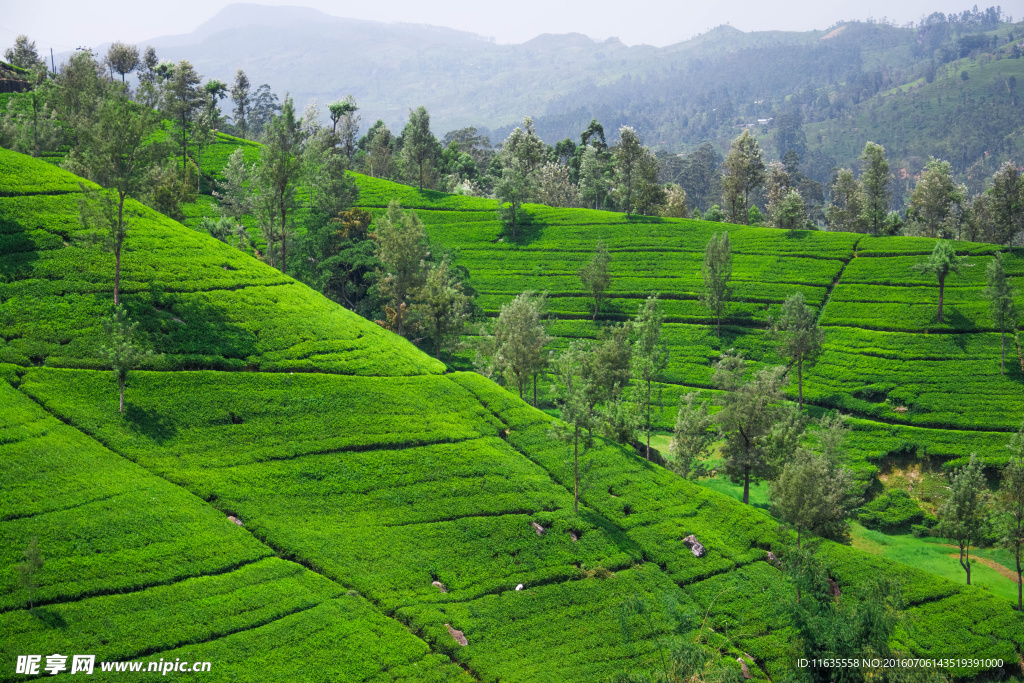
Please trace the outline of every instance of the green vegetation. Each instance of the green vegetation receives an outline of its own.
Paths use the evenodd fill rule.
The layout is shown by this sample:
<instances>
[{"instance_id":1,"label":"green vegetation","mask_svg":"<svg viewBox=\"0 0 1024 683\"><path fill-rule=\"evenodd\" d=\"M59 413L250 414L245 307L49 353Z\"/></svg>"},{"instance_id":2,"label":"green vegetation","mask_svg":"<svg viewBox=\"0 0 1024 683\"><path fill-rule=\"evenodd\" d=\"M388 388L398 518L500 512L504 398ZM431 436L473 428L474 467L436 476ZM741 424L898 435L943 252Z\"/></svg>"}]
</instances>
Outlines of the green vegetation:
<instances>
[{"instance_id":1,"label":"green vegetation","mask_svg":"<svg viewBox=\"0 0 1024 683\"><path fill-rule=\"evenodd\" d=\"M914 525L921 525L928 520L927 514L907 492L899 489L892 489L878 496L862 508L858 514L858 521L867 528L876 528L886 533L895 533L906 532ZM934 524L934 515L930 522Z\"/></svg>"},{"instance_id":2,"label":"green vegetation","mask_svg":"<svg viewBox=\"0 0 1024 683\"><path fill-rule=\"evenodd\" d=\"M918 361L954 363L971 352L952 338L918 346L908 334L826 322L838 284L858 261L917 258L856 256L860 237L737 226L730 230L735 298L723 311L720 337L699 302L704 246L722 227L703 222L523 205L515 237L507 236L492 201L418 192L357 175L362 206L379 216L392 197L407 194L435 248L464 247L445 263L465 267L485 313L498 314L522 291L548 291L549 332L529 305L523 328L566 353L557 386L574 448L551 437L554 419L477 373L449 371L407 342L238 250L126 199L133 225L125 238L120 297L146 347L158 352L128 374L123 414L114 398L118 380L103 361L102 319L112 300L113 259L77 219L78 182L42 161L0 151L0 165L27 176L52 174L62 194L12 180L0 201L3 236L19 248L0 254L0 447L4 546L0 559L0 636L20 647L63 651L95 642L98 658L178 657L219 661L218 681L260 673L281 680L309 678L310 655L331 657L326 676L349 680L596 680L653 670L661 637L676 632L676 613L707 619L725 658L746 657L756 676L778 678L791 669L792 622L775 606L786 585L765 553L786 536L769 515L687 480L600 436L595 410L614 401L583 379L623 328L608 323L633 317L644 300L663 307L664 324L651 324L651 394L676 407L683 392L713 385L730 433L755 421L758 434L775 439L773 418L785 408L780 360L764 326L794 291L802 292L809 314L820 313L826 352L804 379L808 413L848 399L877 404L878 393L847 391L859 378L833 369L829 343L870 364L880 359L858 343L907 355L903 370L879 370L891 384L905 377L955 381L917 366ZM1008 661L1024 646L1024 630L1009 601L824 541L817 555L839 586L864 588L881 571L904 578L908 618ZM885 394L915 401L911 415L890 406L859 410L846 460L855 468L948 429L977 427L947 396L895 392ZM985 388L1019 385L1019 374L996 372L994 352L968 396L980 400L978 439L1003 447L1009 427L999 395L983 404ZM601 241L608 247L611 283L606 303L595 317L576 275ZM955 640L899 631L892 639L917 656L956 656ZM616 609L635 595L654 606L654 619L628 637L617 627ZM770 468L757 444L729 448L745 481ZM497 371L520 390L543 370L542 349L527 343L528 367ZM29 600L14 571L34 542L42 559ZM772 386L744 403L745 364L729 363L729 348L744 352L751 375ZM964 335L971 349L995 349L999 335L986 326ZM949 437L949 460L963 456L964 438ZM699 558L681 540L692 534L707 551ZM452 357L456 370L469 362L464 351ZM995 250L977 245L979 261Z\"/></svg>"}]
</instances>

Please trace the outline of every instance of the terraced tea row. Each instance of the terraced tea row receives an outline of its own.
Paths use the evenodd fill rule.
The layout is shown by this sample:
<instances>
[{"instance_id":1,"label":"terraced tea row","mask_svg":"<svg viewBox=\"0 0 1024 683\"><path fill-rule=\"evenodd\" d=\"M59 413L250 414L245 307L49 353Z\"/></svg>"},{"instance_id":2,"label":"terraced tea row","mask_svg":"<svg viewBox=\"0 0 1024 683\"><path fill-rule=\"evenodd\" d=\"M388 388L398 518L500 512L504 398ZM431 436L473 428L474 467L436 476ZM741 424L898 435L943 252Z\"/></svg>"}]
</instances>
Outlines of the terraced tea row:
<instances>
[{"instance_id":1,"label":"terraced tea row","mask_svg":"<svg viewBox=\"0 0 1024 683\"><path fill-rule=\"evenodd\" d=\"M320 369L343 374L395 376L440 373L444 366L418 353L410 343L388 334L370 321L345 314L331 301L233 248L187 228L131 200L126 205L131 225L122 256L121 289L124 303L147 337L151 348L164 356L149 360L152 369L205 368L293 371ZM30 158L0 149L0 163L15 179L39 173L69 185L69 193L53 196L0 196L0 236L9 240L0 251L0 362L71 367L98 367L97 350L103 339L102 321L113 299L114 255L101 250L101 234L81 228L75 176ZM21 240L17 248L8 250L13 240Z\"/></svg>"},{"instance_id":2,"label":"terraced tea row","mask_svg":"<svg viewBox=\"0 0 1024 683\"><path fill-rule=\"evenodd\" d=\"M945 282L943 324L936 321L940 288L934 277L911 269L934 247L934 239L875 237L845 233L797 232L673 219L640 218L584 209L553 209L528 204L521 236L512 240L494 213L441 210L442 198L408 195L436 244L457 249L457 261L469 270L471 283L480 293L478 304L491 316L522 291L546 292L551 332L561 338L598 337L602 326L633 317L642 298L655 291L661 294L671 361L664 378L671 385L663 395L662 429L671 428L677 397L689 387L710 387L711 367L725 348L744 348L756 366L783 362L762 335L768 318L792 292L801 292L810 305L821 307L820 320L826 331L826 351L805 374L804 396L821 407L839 408L865 418L944 429L993 431L986 443L996 444L996 451L981 454L995 463L1003 458L1004 433L1016 429L1024 409L1019 362L1008 363L1006 376L999 375L999 336L994 334L984 293L985 270L997 246L958 242L957 251L968 255L970 266ZM698 332L715 321L709 310L701 304L703 251L711 233L728 229L733 251L733 296L724 317L726 341ZM591 259L599 239L609 247L611 282L594 326L585 319L593 316L593 301L575 273ZM1010 274L1024 274L1024 259L1017 254L1004 256ZM899 357L870 351L878 345L912 351ZM455 359L457 367L470 368L473 352L461 352ZM386 182L356 176L357 183L369 182L380 195ZM1011 336L1008 350L1013 361L1017 351ZM1024 308L1024 292L1018 293L1018 306ZM556 351L565 344L557 340L551 347Z\"/></svg>"},{"instance_id":3,"label":"terraced tea row","mask_svg":"<svg viewBox=\"0 0 1024 683\"><path fill-rule=\"evenodd\" d=\"M317 641L325 660L318 671L348 680L399 680L470 680L458 666L436 654L399 624L374 611L363 598L347 594L345 588L297 564L273 557L273 551L200 499L119 456L55 418L4 380L0 385L0 508L5 512L0 527L5 542L0 550L0 636L5 644L0 680L20 680L13 663L17 654L88 653L103 661L175 659L212 662L217 680L231 680L231 671L277 671L291 680L322 680L296 669L296 658ZM37 539L44 564L34 577L34 612L23 609L29 595L16 583L14 567L32 538ZM12 366L1 366L5 380L18 379Z\"/></svg>"}]
</instances>

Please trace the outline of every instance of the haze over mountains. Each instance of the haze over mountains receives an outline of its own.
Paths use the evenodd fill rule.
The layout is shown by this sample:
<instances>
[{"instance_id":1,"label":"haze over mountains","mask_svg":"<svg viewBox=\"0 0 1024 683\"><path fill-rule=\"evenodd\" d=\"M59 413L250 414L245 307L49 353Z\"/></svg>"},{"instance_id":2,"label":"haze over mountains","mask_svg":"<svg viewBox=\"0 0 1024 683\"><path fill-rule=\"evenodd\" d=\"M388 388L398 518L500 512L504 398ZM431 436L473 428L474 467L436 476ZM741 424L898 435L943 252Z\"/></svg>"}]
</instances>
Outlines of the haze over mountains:
<instances>
[{"instance_id":1,"label":"haze over mountains","mask_svg":"<svg viewBox=\"0 0 1024 683\"><path fill-rule=\"evenodd\" d=\"M611 84L626 76L639 77L671 70L698 55L705 58L741 47L811 44L827 32L793 33L774 32L747 34L725 26L686 42L662 48L644 45L629 47L614 38L599 42L578 33L557 35L543 34L520 45L500 45L475 34L434 26L375 22L333 17L314 9L234 3L189 34L163 37L144 42L157 48L161 59L190 59L206 77L230 81L240 66L254 83L269 83L276 93L290 93L300 105L317 97L321 104L348 94L355 95L366 123L381 118L391 127L401 127L411 107L426 105L432 115L433 127L442 132L466 125L501 127L520 121L523 116L551 113L549 105L569 93Z\"/></svg>"}]
</instances>

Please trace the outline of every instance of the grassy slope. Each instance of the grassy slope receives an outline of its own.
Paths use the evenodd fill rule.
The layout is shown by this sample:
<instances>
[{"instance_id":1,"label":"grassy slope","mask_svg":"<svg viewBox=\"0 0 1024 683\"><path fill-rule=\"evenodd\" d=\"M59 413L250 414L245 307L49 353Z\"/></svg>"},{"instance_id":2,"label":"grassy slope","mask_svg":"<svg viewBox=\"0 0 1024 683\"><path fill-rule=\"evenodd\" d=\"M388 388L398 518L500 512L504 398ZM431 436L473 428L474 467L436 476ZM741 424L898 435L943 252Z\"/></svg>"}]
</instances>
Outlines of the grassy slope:
<instances>
[{"instance_id":1,"label":"grassy slope","mask_svg":"<svg viewBox=\"0 0 1024 683\"><path fill-rule=\"evenodd\" d=\"M623 642L615 615L618 602L635 593L709 620L716 630L742 633L727 649L755 656L755 674L777 676L790 667L779 572L761 560L778 533L772 519L607 444L590 454L579 515L572 512L572 469L564 448L548 438L550 419L474 373L438 374L440 366L397 339L244 257L218 269L234 252L140 208L125 267L160 272L161 288L136 277L124 297L166 355L159 366L131 375L124 418L117 414L112 376L96 369L96 333L84 332L110 299L103 258L76 235L68 195L49 195L27 209L23 195L0 198L6 235L25 234L35 248L0 254L5 364L1 366L0 458L15 465L4 469L3 576L9 577L29 537L38 536L46 563L35 616L22 609L25 594L7 584L0 633L24 652L72 651L93 642L101 659L142 655L213 660L215 679L337 680L451 679L466 672L481 680L594 681L650 661L654 637L670 628L664 616L636 642ZM1024 644L1024 624L1004 601L912 569L829 546L841 585L863 582L881 569L905 578L912 612L936 630L948 615L926 610L962 604L952 640L930 641L917 632L900 635L907 647L922 656L995 655L1011 659ZM185 306L210 274L255 284L219 287L203 309ZM260 373L226 372L244 330L259 330L243 359ZM45 165L4 151L0 162L29 177ZM698 561L678 540L693 532L708 546L708 556ZM163 627L169 613L198 615L173 628ZM464 631L470 645L458 647L444 624ZM57 225L73 239L40 243ZM229 513L246 523L243 529L224 520ZM194 326L195 336L174 336ZM188 552L172 552L184 539ZM321 353L304 353L315 342Z\"/></svg>"}]
</instances>

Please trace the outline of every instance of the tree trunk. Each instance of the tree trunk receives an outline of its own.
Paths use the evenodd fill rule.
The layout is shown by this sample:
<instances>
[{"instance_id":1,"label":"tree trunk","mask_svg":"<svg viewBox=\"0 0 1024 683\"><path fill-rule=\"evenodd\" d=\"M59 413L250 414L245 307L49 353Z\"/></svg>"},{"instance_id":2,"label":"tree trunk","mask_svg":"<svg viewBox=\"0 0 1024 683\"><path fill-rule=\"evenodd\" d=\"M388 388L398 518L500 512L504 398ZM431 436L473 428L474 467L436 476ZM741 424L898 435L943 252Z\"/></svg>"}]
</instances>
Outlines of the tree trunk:
<instances>
[{"instance_id":1,"label":"tree trunk","mask_svg":"<svg viewBox=\"0 0 1024 683\"><path fill-rule=\"evenodd\" d=\"M1024 580L1022 580L1022 573L1021 554L1021 548L1018 546L1015 553L1016 561L1016 570L1018 578L1017 585L1018 583L1018 611L1024 611Z\"/></svg>"},{"instance_id":2,"label":"tree trunk","mask_svg":"<svg viewBox=\"0 0 1024 683\"><path fill-rule=\"evenodd\" d=\"M1001 374L1005 376L1005 331L1001 331Z\"/></svg>"},{"instance_id":3,"label":"tree trunk","mask_svg":"<svg viewBox=\"0 0 1024 683\"><path fill-rule=\"evenodd\" d=\"M944 277L939 277L939 284L940 290L939 294L938 311L938 323L942 323L943 300L944 294Z\"/></svg>"},{"instance_id":4,"label":"tree trunk","mask_svg":"<svg viewBox=\"0 0 1024 683\"><path fill-rule=\"evenodd\" d=\"M32 97L33 115L34 156L38 158L39 154L38 125L37 123L38 113L37 93L33 93Z\"/></svg>"},{"instance_id":5,"label":"tree trunk","mask_svg":"<svg viewBox=\"0 0 1024 683\"><path fill-rule=\"evenodd\" d=\"M535 372L533 375L533 407L537 408L537 375Z\"/></svg>"},{"instance_id":6,"label":"tree trunk","mask_svg":"<svg viewBox=\"0 0 1024 683\"><path fill-rule=\"evenodd\" d=\"M750 472L750 466L744 466L744 481L743 498L742 502L745 504L749 504L749 494Z\"/></svg>"},{"instance_id":7,"label":"tree trunk","mask_svg":"<svg viewBox=\"0 0 1024 683\"><path fill-rule=\"evenodd\" d=\"M423 188L423 163L422 159L419 163L419 189L422 194Z\"/></svg>"},{"instance_id":8,"label":"tree trunk","mask_svg":"<svg viewBox=\"0 0 1024 683\"><path fill-rule=\"evenodd\" d=\"M578 513L578 490L579 486L578 469L578 448L579 428L576 427L574 437L574 512Z\"/></svg>"},{"instance_id":9,"label":"tree trunk","mask_svg":"<svg viewBox=\"0 0 1024 683\"><path fill-rule=\"evenodd\" d=\"M286 213L287 211L284 205L284 190L280 194L282 225L281 229L282 245L282 259L281 272L286 275Z\"/></svg>"},{"instance_id":10,"label":"tree trunk","mask_svg":"<svg viewBox=\"0 0 1024 683\"><path fill-rule=\"evenodd\" d=\"M798 412L802 410L802 353L798 358Z\"/></svg>"},{"instance_id":11,"label":"tree trunk","mask_svg":"<svg viewBox=\"0 0 1024 683\"><path fill-rule=\"evenodd\" d=\"M961 551L961 555L960 560L961 566L965 569L967 580L967 585L971 585L971 572L969 552L969 545L966 549ZM966 553L966 563L963 561Z\"/></svg>"},{"instance_id":12,"label":"tree trunk","mask_svg":"<svg viewBox=\"0 0 1024 683\"><path fill-rule=\"evenodd\" d=\"M119 277L121 254L121 246L118 242L115 254L115 271L114 294L114 302L115 306L119 304Z\"/></svg>"},{"instance_id":13,"label":"tree trunk","mask_svg":"<svg viewBox=\"0 0 1024 683\"><path fill-rule=\"evenodd\" d=\"M124 410L124 389L125 379L122 375L118 377L119 385L119 412L123 414Z\"/></svg>"},{"instance_id":14,"label":"tree trunk","mask_svg":"<svg viewBox=\"0 0 1024 683\"><path fill-rule=\"evenodd\" d=\"M650 443L651 423L650 419L651 407L651 381L647 379L646 410L646 451L645 458L650 461Z\"/></svg>"}]
</instances>

